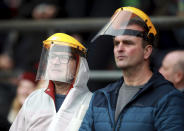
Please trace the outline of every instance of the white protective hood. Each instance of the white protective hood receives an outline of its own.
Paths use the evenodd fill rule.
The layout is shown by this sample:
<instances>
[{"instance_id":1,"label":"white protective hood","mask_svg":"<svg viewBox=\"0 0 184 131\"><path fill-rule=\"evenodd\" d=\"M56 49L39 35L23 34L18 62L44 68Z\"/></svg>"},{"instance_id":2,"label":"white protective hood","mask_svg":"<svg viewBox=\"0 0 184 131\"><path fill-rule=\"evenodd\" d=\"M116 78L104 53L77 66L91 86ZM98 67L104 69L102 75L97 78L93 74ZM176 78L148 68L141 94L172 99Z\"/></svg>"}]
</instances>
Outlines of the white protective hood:
<instances>
[{"instance_id":1,"label":"white protective hood","mask_svg":"<svg viewBox=\"0 0 184 131\"><path fill-rule=\"evenodd\" d=\"M91 98L92 94L89 90L87 86L87 84L89 77L89 70L87 62L85 58L81 57L80 58L80 63L76 77L73 87L69 92L59 110L53 118L53 119L47 131L78 131L78 129L79 129L84 116L88 108Z\"/></svg>"}]
</instances>

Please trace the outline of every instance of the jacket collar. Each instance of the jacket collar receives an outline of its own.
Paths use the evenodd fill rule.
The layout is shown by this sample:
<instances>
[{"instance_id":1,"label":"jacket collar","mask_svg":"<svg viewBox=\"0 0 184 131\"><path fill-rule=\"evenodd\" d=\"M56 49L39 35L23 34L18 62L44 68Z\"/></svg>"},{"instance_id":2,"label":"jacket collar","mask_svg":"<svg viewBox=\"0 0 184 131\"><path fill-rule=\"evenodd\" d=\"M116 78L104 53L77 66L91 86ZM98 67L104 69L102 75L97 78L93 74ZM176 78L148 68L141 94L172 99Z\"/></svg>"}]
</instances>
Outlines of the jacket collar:
<instances>
[{"instance_id":1,"label":"jacket collar","mask_svg":"<svg viewBox=\"0 0 184 131\"><path fill-rule=\"evenodd\" d=\"M55 103L55 92L54 83L51 81L50 80L47 88L45 91L45 93L49 95L54 101Z\"/></svg>"},{"instance_id":2,"label":"jacket collar","mask_svg":"<svg viewBox=\"0 0 184 131\"><path fill-rule=\"evenodd\" d=\"M122 85L124 81L123 77L122 77L114 83L109 84L108 86L99 90L100 91L108 93L113 92L115 90L117 90L118 91L121 86Z\"/></svg>"},{"instance_id":3,"label":"jacket collar","mask_svg":"<svg viewBox=\"0 0 184 131\"><path fill-rule=\"evenodd\" d=\"M152 76L148 82L144 85L142 89L138 94L139 94L150 88L154 87L158 87L158 86L163 84L168 83L168 81L164 79L164 78L158 71L154 71ZM121 87L124 81L123 77L122 76L119 80L114 83L110 84L105 88L100 89L99 91L101 91L105 93L109 93L114 91L116 91L114 92L119 91L120 87ZM158 82L155 82L156 81Z\"/></svg>"}]
</instances>

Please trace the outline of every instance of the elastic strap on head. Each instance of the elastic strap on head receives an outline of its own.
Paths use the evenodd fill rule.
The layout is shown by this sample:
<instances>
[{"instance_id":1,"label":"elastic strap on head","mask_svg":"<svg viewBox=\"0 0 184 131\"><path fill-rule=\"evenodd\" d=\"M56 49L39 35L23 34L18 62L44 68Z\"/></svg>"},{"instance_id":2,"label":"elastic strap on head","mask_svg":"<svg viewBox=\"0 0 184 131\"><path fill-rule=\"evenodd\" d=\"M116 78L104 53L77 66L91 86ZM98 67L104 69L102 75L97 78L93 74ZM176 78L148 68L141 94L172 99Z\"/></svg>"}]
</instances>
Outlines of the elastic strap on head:
<instances>
[{"instance_id":1,"label":"elastic strap on head","mask_svg":"<svg viewBox=\"0 0 184 131\"><path fill-rule=\"evenodd\" d=\"M138 37L142 37L144 40L147 35L147 33L142 31L134 30L129 29L125 29L123 35L130 35Z\"/></svg>"},{"instance_id":2,"label":"elastic strap on head","mask_svg":"<svg viewBox=\"0 0 184 131\"><path fill-rule=\"evenodd\" d=\"M129 35L139 37L141 37L145 40L149 39L147 37L147 33L143 31L134 30L130 29L119 29L117 30L112 30L113 33L111 33L115 36L125 35Z\"/></svg>"},{"instance_id":3,"label":"elastic strap on head","mask_svg":"<svg viewBox=\"0 0 184 131\"><path fill-rule=\"evenodd\" d=\"M143 38L143 40L148 41L151 45L153 43L154 37L153 35L152 37L150 33L149 36L146 32L142 31L133 30L129 29L125 29L123 32L123 35L130 35ZM121 31L122 33L122 30Z\"/></svg>"},{"instance_id":4,"label":"elastic strap on head","mask_svg":"<svg viewBox=\"0 0 184 131\"><path fill-rule=\"evenodd\" d=\"M148 35L146 32L142 31L135 30L129 29L121 29L117 30L111 30L111 32L109 33L113 34L114 38L115 36L126 35L127 35L139 37L144 38L142 39L148 42L152 45L153 45L154 39L154 35L152 33Z\"/></svg>"}]
</instances>

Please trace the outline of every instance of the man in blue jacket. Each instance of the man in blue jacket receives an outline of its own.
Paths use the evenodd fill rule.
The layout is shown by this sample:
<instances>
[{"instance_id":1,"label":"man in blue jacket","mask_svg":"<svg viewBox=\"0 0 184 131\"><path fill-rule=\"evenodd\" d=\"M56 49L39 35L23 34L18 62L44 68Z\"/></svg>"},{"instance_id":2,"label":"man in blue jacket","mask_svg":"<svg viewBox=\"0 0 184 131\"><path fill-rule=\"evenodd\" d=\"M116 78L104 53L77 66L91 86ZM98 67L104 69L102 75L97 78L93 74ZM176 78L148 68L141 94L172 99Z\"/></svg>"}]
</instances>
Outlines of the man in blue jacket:
<instances>
[{"instance_id":1,"label":"man in blue jacket","mask_svg":"<svg viewBox=\"0 0 184 131\"><path fill-rule=\"evenodd\" d=\"M156 30L149 17L145 13L138 9L133 7L123 7L116 10L109 23L97 34L96 38L101 35L107 35L114 36L114 56L117 67L122 70L123 76L121 79L114 83L110 84L106 87L95 92L92 99L88 110L80 128L80 131L128 131L184 131L184 95L174 88L173 84L164 79L164 78L160 73L152 71L150 67L150 56L152 53L155 37L156 39L157 34Z\"/></svg>"}]
</instances>

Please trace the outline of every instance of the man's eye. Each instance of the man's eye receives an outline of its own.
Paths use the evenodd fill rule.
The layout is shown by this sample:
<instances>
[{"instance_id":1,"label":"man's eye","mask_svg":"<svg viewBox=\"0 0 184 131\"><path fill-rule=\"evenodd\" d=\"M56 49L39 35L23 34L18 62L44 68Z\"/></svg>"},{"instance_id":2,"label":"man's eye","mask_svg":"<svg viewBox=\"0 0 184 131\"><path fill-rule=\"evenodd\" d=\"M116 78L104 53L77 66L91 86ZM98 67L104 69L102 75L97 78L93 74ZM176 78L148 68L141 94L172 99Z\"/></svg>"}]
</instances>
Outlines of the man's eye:
<instances>
[{"instance_id":1,"label":"man's eye","mask_svg":"<svg viewBox=\"0 0 184 131\"><path fill-rule=\"evenodd\" d=\"M66 56L62 55L58 57L61 59L69 59L69 56Z\"/></svg>"},{"instance_id":2,"label":"man's eye","mask_svg":"<svg viewBox=\"0 0 184 131\"><path fill-rule=\"evenodd\" d=\"M130 45L133 44L132 42L128 42L124 44Z\"/></svg>"},{"instance_id":3,"label":"man's eye","mask_svg":"<svg viewBox=\"0 0 184 131\"><path fill-rule=\"evenodd\" d=\"M127 40L122 42L127 45L131 45L135 43L129 40Z\"/></svg>"},{"instance_id":4,"label":"man's eye","mask_svg":"<svg viewBox=\"0 0 184 131\"><path fill-rule=\"evenodd\" d=\"M116 46L120 43L119 42L114 41L114 46Z\"/></svg>"}]
</instances>

